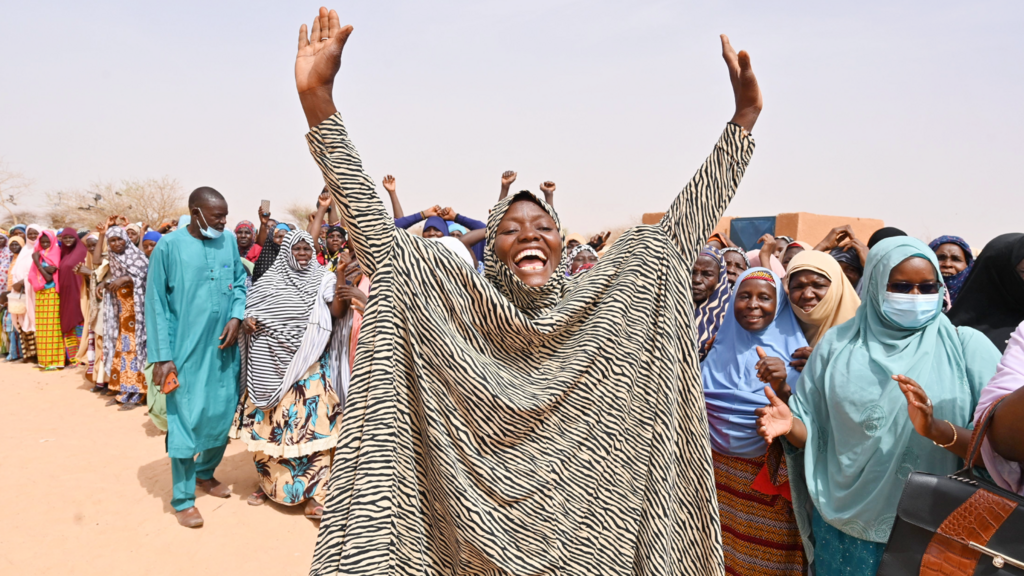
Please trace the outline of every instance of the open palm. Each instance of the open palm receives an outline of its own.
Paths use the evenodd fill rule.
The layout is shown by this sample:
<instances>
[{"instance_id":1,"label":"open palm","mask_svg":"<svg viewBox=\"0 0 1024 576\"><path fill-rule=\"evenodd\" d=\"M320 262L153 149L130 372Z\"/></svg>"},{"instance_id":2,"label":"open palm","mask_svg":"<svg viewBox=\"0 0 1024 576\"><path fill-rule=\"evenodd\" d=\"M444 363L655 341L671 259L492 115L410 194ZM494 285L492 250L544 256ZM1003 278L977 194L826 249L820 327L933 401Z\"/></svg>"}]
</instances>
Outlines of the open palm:
<instances>
[{"instance_id":1,"label":"open palm","mask_svg":"<svg viewBox=\"0 0 1024 576\"><path fill-rule=\"evenodd\" d=\"M769 405L755 410L757 417L757 432L770 444L774 439L789 433L793 427L793 416L787 404L776 395L770 386L765 386L765 393L770 403Z\"/></svg>"},{"instance_id":2,"label":"open palm","mask_svg":"<svg viewBox=\"0 0 1024 576\"><path fill-rule=\"evenodd\" d=\"M727 36L723 34L721 37L723 56L727 64L735 98L736 111L732 121L749 131L751 131L763 106L762 94L751 66L749 54L745 51L736 52L732 46Z\"/></svg>"},{"instance_id":3,"label":"open palm","mask_svg":"<svg viewBox=\"0 0 1024 576\"><path fill-rule=\"evenodd\" d=\"M337 12L321 7L318 15L313 22L311 31L307 36L307 28L304 23L300 28L300 32L295 66L296 86L300 94L313 90L333 87L333 81L340 68L341 55L345 44L353 29L350 24L342 28Z\"/></svg>"}]
</instances>

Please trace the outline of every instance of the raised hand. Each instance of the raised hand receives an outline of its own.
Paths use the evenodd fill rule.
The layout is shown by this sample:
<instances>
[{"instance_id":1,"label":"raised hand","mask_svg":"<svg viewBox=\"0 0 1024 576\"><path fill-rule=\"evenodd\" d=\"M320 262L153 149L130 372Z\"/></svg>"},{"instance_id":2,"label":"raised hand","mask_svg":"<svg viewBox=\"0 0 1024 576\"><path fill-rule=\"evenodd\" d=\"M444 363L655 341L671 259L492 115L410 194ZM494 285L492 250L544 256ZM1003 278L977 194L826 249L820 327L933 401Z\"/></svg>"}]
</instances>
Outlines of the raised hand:
<instances>
[{"instance_id":1,"label":"raised hand","mask_svg":"<svg viewBox=\"0 0 1024 576\"><path fill-rule=\"evenodd\" d=\"M814 248L818 251L829 251L835 248L848 239L855 238L855 233L849 225L834 227Z\"/></svg>"},{"instance_id":2,"label":"raised hand","mask_svg":"<svg viewBox=\"0 0 1024 576\"><path fill-rule=\"evenodd\" d=\"M396 181L394 177L389 174L383 180L383 185L385 189L388 193L393 194L396 192Z\"/></svg>"},{"instance_id":3,"label":"raised hand","mask_svg":"<svg viewBox=\"0 0 1024 576\"><path fill-rule=\"evenodd\" d=\"M540 190L546 195L555 193L556 188L556 184L552 181L546 181L540 184Z\"/></svg>"},{"instance_id":4,"label":"raised hand","mask_svg":"<svg viewBox=\"0 0 1024 576\"><path fill-rule=\"evenodd\" d=\"M773 256L777 248L777 242L773 234L765 234L758 240L763 243L763 244L759 251L759 253L761 260L761 266L770 269L770 257Z\"/></svg>"},{"instance_id":5,"label":"raised hand","mask_svg":"<svg viewBox=\"0 0 1024 576\"><path fill-rule=\"evenodd\" d=\"M509 170L502 173L501 178L501 185L506 188L511 186L515 181L517 176L517 172Z\"/></svg>"},{"instance_id":6,"label":"raised hand","mask_svg":"<svg viewBox=\"0 0 1024 576\"><path fill-rule=\"evenodd\" d=\"M420 213L424 219L434 216L439 216L443 208L439 205L435 205L435 206L428 208Z\"/></svg>"},{"instance_id":7,"label":"raised hand","mask_svg":"<svg viewBox=\"0 0 1024 576\"><path fill-rule=\"evenodd\" d=\"M447 221L454 221L457 215L457 213L450 207L445 207L438 212L438 215L443 219Z\"/></svg>"},{"instance_id":8,"label":"raised hand","mask_svg":"<svg viewBox=\"0 0 1024 576\"><path fill-rule=\"evenodd\" d=\"M752 131L754 125L763 107L763 99L755 76L752 70L749 55L746 51L735 52L727 36L723 34L721 37L723 56L727 64L735 98L735 113L731 121L742 127L748 132Z\"/></svg>"},{"instance_id":9,"label":"raised hand","mask_svg":"<svg viewBox=\"0 0 1024 576\"><path fill-rule=\"evenodd\" d=\"M776 438L785 436L793 430L794 424L794 418L787 404L776 395L770 386L765 386L764 391L770 405L754 410L757 417L757 432L769 445Z\"/></svg>"},{"instance_id":10,"label":"raised hand","mask_svg":"<svg viewBox=\"0 0 1024 576\"><path fill-rule=\"evenodd\" d=\"M606 230L605 232L600 232L591 237L588 243L595 251L599 251L603 248L607 241L610 236L611 232Z\"/></svg>"},{"instance_id":11,"label":"raised hand","mask_svg":"<svg viewBox=\"0 0 1024 576\"><path fill-rule=\"evenodd\" d=\"M353 29L350 25L342 27L337 12L321 7L308 34L305 23L300 28L298 47L295 65L296 86L311 129L336 112L333 100L333 83L340 66L342 51Z\"/></svg>"},{"instance_id":12,"label":"raised hand","mask_svg":"<svg viewBox=\"0 0 1024 576\"><path fill-rule=\"evenodd\" d=\"M854 250L857 254L862 266L865 266L869 250L865 244L855 237L847 237L839 243L838 247L842 248L844 251Z\"/></svg>"}]
</instances>

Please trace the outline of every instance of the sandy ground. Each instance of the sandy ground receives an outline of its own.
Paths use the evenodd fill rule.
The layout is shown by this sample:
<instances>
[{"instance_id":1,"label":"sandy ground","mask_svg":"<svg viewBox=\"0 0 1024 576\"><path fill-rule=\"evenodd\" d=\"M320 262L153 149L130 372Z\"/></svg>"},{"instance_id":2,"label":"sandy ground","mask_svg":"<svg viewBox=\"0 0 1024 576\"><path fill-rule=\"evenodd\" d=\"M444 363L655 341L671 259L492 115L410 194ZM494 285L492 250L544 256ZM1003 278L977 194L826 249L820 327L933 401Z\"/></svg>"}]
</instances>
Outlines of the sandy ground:
<instances>
[{"instance_id":1,"label":"sandy ground","mask_svg":"<svg viewBox=\"0 0 1024 576\"><path fill-rule=\"evenodd\" d=\"M205 526L196 530L180 527L172 514L170 462L164 450L164 434L151 423L143 407L126 413L104 405L107 399L88 392L91 385L83 379L84 367L46 373L25 364L0 362L0 422L4 422L0 443L0 475L5 481L4 497L0 498L0 574L37 575L119 575L258 574L307 575L317 532L317 524L302 517L302 506L284 507L269 502L261 507L249 507L244 499L257 485L251 457L241 442L232 441L215 476L232 487L234 494L226 500L199 494L196 504L205 519Z\"/></svg>"}]
</instances>

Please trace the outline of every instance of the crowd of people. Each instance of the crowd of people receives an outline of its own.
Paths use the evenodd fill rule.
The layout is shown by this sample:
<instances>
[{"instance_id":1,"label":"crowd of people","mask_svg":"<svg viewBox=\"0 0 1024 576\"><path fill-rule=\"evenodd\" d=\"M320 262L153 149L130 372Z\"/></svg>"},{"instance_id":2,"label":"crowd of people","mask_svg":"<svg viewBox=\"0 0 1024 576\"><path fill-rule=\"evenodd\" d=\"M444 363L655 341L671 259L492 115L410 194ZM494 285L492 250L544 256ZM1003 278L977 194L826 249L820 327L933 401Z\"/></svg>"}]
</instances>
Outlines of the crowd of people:
<instances>
[{"instance_id":1,"label":"crowd of people","mask_svg":"<svg viewBox=\"0 0 1024 576\"><path fill-rule=\"evenodd\" d=\"M942 236L927 244L889 226L864 241L848 226L836 227L821 240L767 235L749 252L713 230L737 188L754 149L751 133L762 101L747 55L721 39L737 109L707 160L657 225L635 227L618 236L567 234L554 210L554 181L510 195L517 173L503 172L498 201L484 222L439 205L406 215L391 174L382 179L394 213L388 215L334 105L330 91L350 29L324 8L310 30L301 30L295 80L310 130L307 142L326 182L306 223L277 222L264 203L256 219L227 227L228 202L213 188L199 188L189 196L189 214L152 230L114 214L90 232L19 225L0 237L0 298L6 359L35 363L46 371L81 364L95 391L127 411L141 405L166 434L174 485L172 505L182 526L202 526L194 490L225 498L231 491L213 477L230 437L246 444L259 485L247 502L303 505L306 518L323 519L311 574L355 573L385 567L404 572L455 565L468 572L540 573L570 563L580 572L863 575L875 573L890 535L903 486L911 471L950 475L962 466L977 419L999 401L978 465L1001 487L1024 496L1024 233L998 235L977 253L959 236Z\"/></svg>"}]
</instances>

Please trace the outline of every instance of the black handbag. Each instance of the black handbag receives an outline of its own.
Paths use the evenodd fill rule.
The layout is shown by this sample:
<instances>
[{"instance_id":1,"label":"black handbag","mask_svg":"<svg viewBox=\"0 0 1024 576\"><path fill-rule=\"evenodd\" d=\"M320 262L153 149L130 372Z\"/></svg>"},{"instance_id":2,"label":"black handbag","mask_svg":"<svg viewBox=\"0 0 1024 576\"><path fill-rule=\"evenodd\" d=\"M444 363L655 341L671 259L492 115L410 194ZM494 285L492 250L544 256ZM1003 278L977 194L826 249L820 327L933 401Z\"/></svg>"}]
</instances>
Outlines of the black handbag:
<instances>
[{"instance_id":1,"label":"black handbag","mask_svg":"<svg viewBox=\"0 0 1024 576\"><path fill-rule=\"evenodd\" d=\"M906 483L898 505L897 516L878 571L877 576L962 576L975 575L1024 576L1024 498L976 477L972 471L997 401L986 412L973 432L964 468L954 475L944 476L913 472Z\"/></svg>"}]
</instances>

